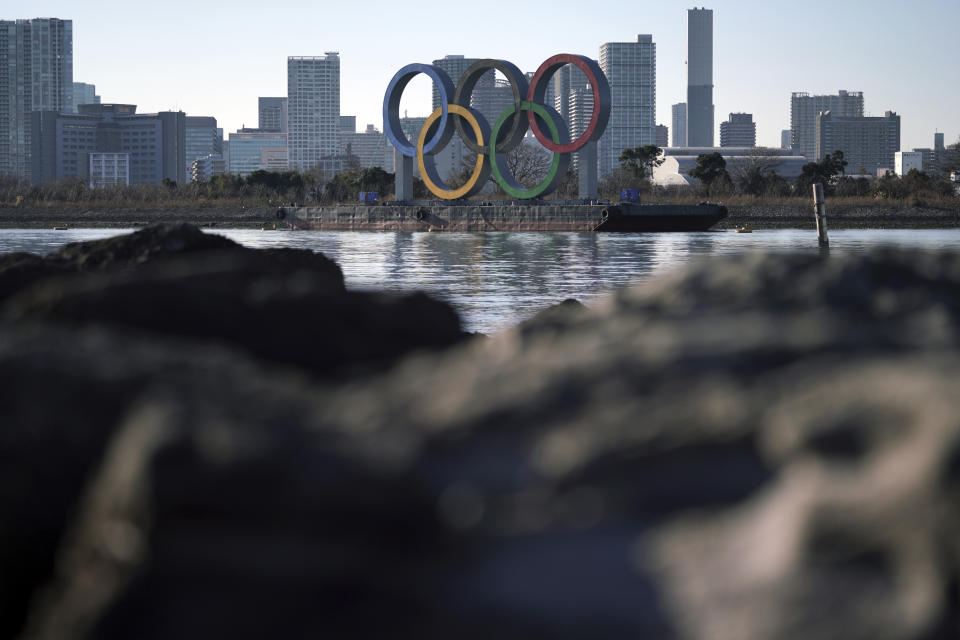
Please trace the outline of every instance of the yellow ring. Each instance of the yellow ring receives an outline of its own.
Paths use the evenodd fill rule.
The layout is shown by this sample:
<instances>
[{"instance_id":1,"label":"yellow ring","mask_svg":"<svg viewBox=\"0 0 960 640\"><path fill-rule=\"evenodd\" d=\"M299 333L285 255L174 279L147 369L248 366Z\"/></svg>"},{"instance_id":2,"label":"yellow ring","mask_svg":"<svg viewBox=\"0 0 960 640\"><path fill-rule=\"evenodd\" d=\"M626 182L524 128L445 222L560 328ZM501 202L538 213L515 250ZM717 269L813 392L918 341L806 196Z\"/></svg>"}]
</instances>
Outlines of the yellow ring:
<instances>
[{"instance_id":1,"label":"yellow ring","mask_svg":"<svg viewBox=\"0 0 960 640\"><path fill-rule=\"evenodd\" d=\"M417 144L417 161L421 177L429 191L439 198L447 200L457 199L463 197L471 191L481 176L486 156L478 153L476 163L470 178L464 185L454 190L442 188L433 183L425 168L423 151L426 135L432 124L442 116L442 108L437 108L426 120L419 134ZM481 148L485 145L479 123L469 110L457 104L448 104L448 113L463 117L472 127L477 142Z\"/></svg>"}]
</instances>

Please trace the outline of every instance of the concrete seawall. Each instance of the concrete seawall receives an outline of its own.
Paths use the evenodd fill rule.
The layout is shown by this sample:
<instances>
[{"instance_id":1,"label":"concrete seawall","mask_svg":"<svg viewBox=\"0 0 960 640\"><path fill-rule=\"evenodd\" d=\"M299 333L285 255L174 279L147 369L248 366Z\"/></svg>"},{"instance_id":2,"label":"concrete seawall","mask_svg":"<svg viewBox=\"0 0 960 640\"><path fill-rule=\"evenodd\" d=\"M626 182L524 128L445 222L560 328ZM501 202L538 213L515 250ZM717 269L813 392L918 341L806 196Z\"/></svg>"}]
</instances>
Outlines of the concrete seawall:
<instances>
[{"instance_id":1,"label":"concrete seawall","mask_svg":"<svg viewBox=\"0 0 960 640\"><path fill-rule=\"evenodd\" d=\"M277 218L296 228L320 230L419 231L456 231L460 232L495 231L675 231L706 230L726 215L724 208L716 205L658 205L545 203L541 204L479 203L450 205L427 203L403 205L340 205L321 207L282 207L277 210Z\"/></svg>"},{"instance_id":2,"label":"concrete seawall","mask_svg":"<svg viewBox=\"0 0 960 640\"><path fill-rule=\"evenodd\" d=\"M828 224L834 229L853 228L960 228L960 209L948 207L898 204L855 205L834 203L827 199L826 206ZM745 205L728 205L729 217L717 225L718 228L730 228L746 224L759 228L816 228L812 202L808 205L773 205L767 204Z\"/></svg>"}]
</instances>

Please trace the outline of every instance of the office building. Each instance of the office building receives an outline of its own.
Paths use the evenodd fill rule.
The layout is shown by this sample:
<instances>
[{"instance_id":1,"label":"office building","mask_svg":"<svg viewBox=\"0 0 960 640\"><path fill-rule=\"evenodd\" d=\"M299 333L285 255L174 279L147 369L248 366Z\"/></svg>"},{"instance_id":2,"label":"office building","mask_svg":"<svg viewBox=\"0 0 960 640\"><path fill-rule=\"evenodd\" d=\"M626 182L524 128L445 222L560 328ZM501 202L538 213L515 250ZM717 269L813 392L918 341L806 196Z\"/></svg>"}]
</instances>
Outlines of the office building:
<instances>
[{"instance_id":1,"label":"office building","mask_svg":"<svg viewBox=\"0 0 960 640\"><path fill-rule=\"evenodd\" d=\"M341 132L342 155L347 166L354 168L365 168L380 167L387 171L392 173L394 169L393 147L388 142L385 134L377 129L373 124L368 124L364 132L346 131Z\"/></svg>"},{"instance_id":2,"label":"office building","mask_svg":"<svg viewBox=\"0 0 960 640\"><path fill-rule=\"evenodd\" d=\"M219 154L211 155L196 159L192 164L191 169L191 181L208 181L215 175L226 174L226 163L223 157Z\"/></svg>"},{"instance_id":3,"label":"office building","mask_svg":"<svg viewBox=\"0 0 960 640\"><path fill-rule=\"evenodd\" d=\"M711 9L688 9L688 51L687 66L688 76L687 99L687 145L695 147L714 147L713 66L713 13Z\"/></svg>"},{"instance_id":4,"label":"office building","mask_svg":"<svg viewBox=\"0 0 960 640\"><path fill-rule=\"evenodd\" d=\"M599 177L603 177L620 166L619 157L623 150L655 144L656 86L656 47L651 34L639 34L635 42L607 43L600 46L600 66L609 81L611 96L611 111L607 128L599 141L598 150Z\"/></svg>"},{"instance_id":5,"label":"office building","mask_svg":"<svg viewBox=\"0 0 960 640\"><path fill-rule=\"evenodd\" d=\"M846 173L859 175L876 174L877 170L882 168L893 169L895 154L900 148L900 116L888 110L883 117L846 117L837 115L829 110L818 115L816 121L816 136L815 157L821 158L838 150L842 151L847 162Z\"/></svg>"},{"instance_id":6,"label":"office building","mask_svg":"<svg viewBox=\"0 0 960 640\"><path fill-rule=\"evenodd\" d=\"M923 154L918 152L909 152L897 151L894 155L894 172L899 176L905 176L910 170L924 171L923 158Z\"/></svg>"},{"instance_id":7,"label":"office building","mask_svg":"<svg viewBox=\"0 0 960 640\"><path fill-rule=\"evenodd\" d=\"M687 106L685 102L672 105L672 128L673 134L671 147L687 147Z\"/></svg>"},{"instance_id":8,"label":"office building","mask_svg":"<svg viewBox=\"0 0 960 640\"><path fill-rule=\"evenodd\" d=\"M285 171L289 168L288 156L287 135L278 131L264 131L257 129L242 129L229 135L229 163L226 170L230 173L244 177L257 170L274 171ZM326 157L339 157L339 150L335 153Z\"/></svg>"},{"instance_id":9,"label":"office building","mask_svg":"<svg viewBox=\"0 0 960 640\"><path fill-rule=\"evenodd\" d=\"M787 129L781 131L781 149L792 149L792 135L791 130Z\"/></svg>"},{"instance_id":10,"label":"office building","mask_svg":"<svg viewBox=\"0 0 960 640\"><path fill-rule=\"evenodd\" d=\"M258 128L261 130L272 130L276 131L287 132L288 128L288 97L258 97Z\"/></svg>"},{"instance_id":11,"label":"office building","mask_svg":"<svg viewBox=\"0 0 960 640\"><path fill-rule=\"evenodd\" d=\"M32 111L70 112L73 108L73 46L72 21L53 18L39 18L27 20L0 20L0 174L11 174L31 180L32 162Z\"/></svg>"},{"instance_id":12,"label":"office building","mask_svg":"<svg viewBox=\"0 0 960 640\"><path fill-rule=\"evenodd\" d=\"M327 52L324 56L315 57L295 56L288 57L288 116L287 149L290 168L301 171L319 167L325 175L331 176L341 169L340 148L340 61L338 52ZM231 157L231 166L237 166ZM231 148L232 157L236 149Z\"/></svg>"},{"instance_id":13,"label":"office building","mask_svg":"<svg viewBox=\"0 0 960 640\"><path fill-rule=\"evenodd\" d=\"M92 180L90 154L124 154L128 156L127 173L129 184L160 184L166 179L181 184L185 182L185 147L186 137L185 114L181 112L168 112L137 114L135 105L113 104L89 104L79 106L79 114L38 111L33 112L31 126L35 134L32 139L31 172L36 183L48 182L67 177ZM106 166L106 162L117 162L104 156L98 166Z\"/></svg>"},{"instance_id":14,"label":"office building","mask_svg":"<svg viewBox=\"0 0 960 640\"><path fill-rule=\"evenodd\" d=\"M192 181L192 173L191 168L195 160L211 155L222 155L222 129L218 129L216 118L212 117L186 116L185 121L186 132L185 139L185 159L187 170L187 181Z\"/></svg>"},{"instance_id":15,"label":"office building","mask_svg":"<svg viewBox=\"0 0 960 640\"><path fill-rule=\"evenodd\" d=\"M752 114L746 113L730 113L728 120L721 123L720 128L720 147L756 147L756 125L752 118Z\"/></svg>"},{"instance_id":16,"label":"office building","mask_svg":"<svg viewBox=\"0 0 960 640\"><path fill-rule=\"evenodd\" d=\"M821 112L830 111L837 117L864 117L864 100L862 92L850 92L841 89L837 95L811 95L805 92L796 92L791 94L791 118L792 148L812 162L822 159L816 155L817 136L816 131L816 119Z\"/></svg>"},{"instance_id":17,"label":"office building","mask_svg":"<svg viewBox=\"0 0 960 640\"><path fill-rule=\"evenodd\" d=\"M669 128L664 125L656 125L655 136L655 144L661 148L669 146Z\"/></svg>"},{"instance_id":18,"label":"office building","mask_svg":"<svg viewBox=\"0 0 960 640\"><path fill-rule=\"evenodd\" d=\"M71 113L78 113L79 111L77 107L82 104L101 104L101 97L97 95L95 85L81 82L73 82L73 103Z\"/></svg>"},{"instance_id":19,"label":"office building","mask_svg":"<svg viewBox=\"0 0 960 640\"><path fill-rule=\"evenodd\" d=\"M356 132L356 116L340 115L340 132Z\"/></svg>"},{"instance_id":20,"label":"office building","mask_svg":"<svg viewBox=\"0 0 960 640\"><path fill-rule=\"evenodd\" d=\"M88 155L89 163L88 171L90 188L108 188L123 185L130 184L129 170L130 164L130 153L105 153L95 152Z\"/></svg>"}]
</instances>

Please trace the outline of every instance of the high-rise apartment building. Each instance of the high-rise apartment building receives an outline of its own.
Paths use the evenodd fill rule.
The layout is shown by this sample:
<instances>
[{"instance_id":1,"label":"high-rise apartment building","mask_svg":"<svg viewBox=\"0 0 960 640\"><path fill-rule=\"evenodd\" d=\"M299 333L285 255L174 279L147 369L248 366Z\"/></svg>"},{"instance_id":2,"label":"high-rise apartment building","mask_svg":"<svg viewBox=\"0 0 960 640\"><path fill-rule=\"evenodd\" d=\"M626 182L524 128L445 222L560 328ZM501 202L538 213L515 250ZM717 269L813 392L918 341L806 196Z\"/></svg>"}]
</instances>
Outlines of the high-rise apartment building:
<instances>
[{"instance_id":1,"label":"high-rise apartment building","mask_svg":"<svg viewBox=\"0 0 960 640\"><path fill-rule=\"evenodd\" d=\"M730 113L728 120L721 123L720 128L720 147L756 147L756 125L753 120L752 114L746 113Z\"/></svg>"},{"instance_id":2,"label":"high-rise apartment building","mask_svg":"<svg viewBox=\"0 0 960 640\"><path fill-rule=\"evenodd\" d=\"M288 56L288 114L287 149L290 169L302 171L319 166L328 176L336 173L341 168L340 147L340 61L338 52L326 52L325 56Z\"/></svg>"},{"instance_id":3,"label":"high-rise apartment building","mask_svg":"<svg viewBox=\"0 0 960 640\"><path fill-rule=\"evenodd\" d=\"M192 166L195 160L211 155L222 155L222 129L218 129L216 118L212 117L188 116L185 119L185 159L187 172L186 177L187 181L192 181Z\"/></svg>"},{"instance_id":4,"label":"high-rise apartment building","mask_svg":"<svg viewBox=\"0 0 960 640\"><path fill-rule=\"evenodd\" d=\"M258 97L258 128L262 130L270 130L274 131L287 132L288 128L288 97Z\"/></svg>"},{"instance_id":5,"label":"high-rise apartment building","mask_svg":"<svg viewBox=\"0 0 960 640\"><path fill-rule=\"evenodd\" d=\"M571 136L574 140L572 125L569 117L569 108L571 95L575 92L587 88L588 84L586 74L576 66L568 64L558 69L550 81L553 85L552 89L548 86L544 96L554 95L554 107L561 117L567 123Z\"/></svg>"},{"instance_id":6,"label":"high-rise apartment building","mask_svg":"<svg viewBox=\"0 0 960 640\"><path fill-rule=\"evenodd\" d=\"M73 82L73 104L72 113L79 113L78 106L84 104L101 104L101 97L96 94L96 88L94 84L78 82Z\"/></svg>"},{"instance_id":7,"label":"high-rise apartment building","mask_svg":"<svg viewBox=\"0 0 960 640\"><path fill-rule=\"evenodd\" d=\"M656 47L651 34L642 34L637 36L636 42L606 43L600 46L600 66L609 83L611 94L611 110L608 125L598 144L599 177L605 176L619 166L619 156L623 150L655 143L656 85Z\"/></svg>"},{"instance_id":8,"label":"high-rise apartment building","mask_svg":"<svg viewBox=\"0 0 960 640\"><path fill-rule=\"evenodd\" d=\"M583 87L575 89L569 93L567 110L568 116L567 122L571 141L580 137L588 127L594 108L594 95L588 84ZM571 157L570 170L578 170L580 157L580 153L573 153Z\"/></svg>"},{"instance_id":9,"label":"high-rise apartment building","mask_svg":"<svg viewBox=\"0 0 960 640\"><path fill-rule=\"evenodd\" d=\"M341 133L345 132L350 133L356 132L356 116L352 115L340 115L340 129Z\"/></svg>"},{"instance_id":10,"label":"high-rise apartment building","mask_svg":"<svg viewBox=\"0 0 960 640\"><path fill-rule=\"evenodd\" d=\"M792 148L813 163L822 159L816 155L816 146L817 142L816 125L817 116L822 112L831 111L835 117L864 117L864 101L862 92L850 92L841 89L837 95L811 95L805 92L791 93L791 118Z\"/></svg>"},{"instance_id":11,"label":"high-rise apartment building","mask_svg":"<svg viewBox=\"0 0 960 640\"><path fill-rule=\"evenodd\" d=\"M70 112L73 108L73 50L72 21L53 18L38 18L28 20L0 21L0 174L8 173L31 179L32 127L32 111Z\"/></svg>"},{"instance_id":12,"label":"high-rise apartment building","mask_svg":"<svg viewBox=\"0 0 960 640\"><path fill-rule=\"evenodd\" d=\"M687 98L687 147L714 147L713 66L713 11L709 9L688 9L688 50L687 67L688 75Z\"/></svg>"},{"instance_id":13,"label":"high-rise apartment building","mask_svg":"<svg viewBox=\"0 0 960 640\"><path fill-rule=\"evenodd\" d=\"M893 170L896 152L900 149L900 116L888 110L883 117L845 117L826 111L818 115L816 121L816 136L815 157L821 158L838 150L842 151L848 164L846 170L850 174L864 174L875 175L880 168Z\"/></svg>"},{"instance_id":14,"label":"high-rise apartment building","mask_svg":"<svg viewBox=\"0 0 960 640\"><path fill-rule=\"evenodd\" d=\"M673 133L672 142L673 147L687 147L687 106L685 102L672 105L672 129Z\"/></svg>"}]
</instances>

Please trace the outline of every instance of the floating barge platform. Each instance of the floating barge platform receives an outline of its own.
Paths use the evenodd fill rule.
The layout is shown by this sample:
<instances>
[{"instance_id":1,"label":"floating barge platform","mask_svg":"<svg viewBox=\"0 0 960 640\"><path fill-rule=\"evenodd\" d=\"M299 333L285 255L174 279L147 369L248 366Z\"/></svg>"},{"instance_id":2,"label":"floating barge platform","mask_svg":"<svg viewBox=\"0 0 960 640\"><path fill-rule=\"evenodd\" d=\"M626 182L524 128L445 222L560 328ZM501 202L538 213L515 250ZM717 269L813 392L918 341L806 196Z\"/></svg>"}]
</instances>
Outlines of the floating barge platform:
<instances>
[{"instance_id":1,"label":"floating barge platform","mask_svg":"<svg viewBox=\"0 0 960 640\"><path fill-rule=\"evenodd\" d=\"M726 207L719 204L678 205L666 204L646 205L629 202L614 203L564 203L555 201L525 202L491 202L470 201L461 203L435 202L341 205L309 207L291 206L278 208L275 216L295 229L328 230L491 232L504 231L561 231L640 232L705 231L728 215Z\"/></svg>"}]
</instances>

